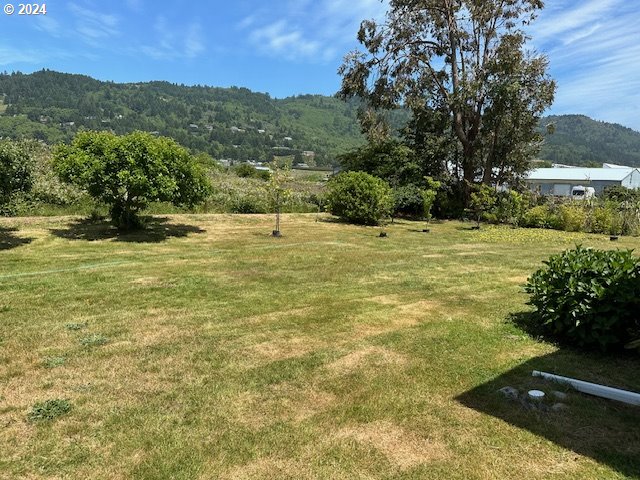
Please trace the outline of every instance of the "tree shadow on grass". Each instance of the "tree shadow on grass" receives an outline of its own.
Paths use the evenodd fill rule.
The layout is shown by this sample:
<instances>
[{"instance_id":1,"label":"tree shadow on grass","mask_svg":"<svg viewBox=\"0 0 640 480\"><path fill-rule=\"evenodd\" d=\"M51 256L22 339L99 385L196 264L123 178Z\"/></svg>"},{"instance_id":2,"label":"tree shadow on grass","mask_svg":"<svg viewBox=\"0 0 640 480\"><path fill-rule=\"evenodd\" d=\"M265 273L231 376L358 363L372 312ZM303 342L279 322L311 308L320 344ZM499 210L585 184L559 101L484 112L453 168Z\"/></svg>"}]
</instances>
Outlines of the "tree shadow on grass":
<instances>
[{"instance_id":1,"label":"tree shadow on grass","mask_svg":"<svg viewBox=\"0 0 640 480\"><path fill-rule=\"evenodd\" d=\"M69 224L68 228L51 230L52 234L61 238L76 240L95 241L113 239L122 242L145 243L156 243L164 241L172 237L185 237L191 234L205 233L206 231L196 226L183 224L168 224L169 218L146 218L144 222L145 226L143 228L131 231L121 231L104 220L97 221L89 219L79 220Z\"/></svg>"},{"instance_id":2,"label":"tree shadow on grass","mask_svg":"<svg viewBox=\"0 0 640 480\"><path fill-rule=\"evenodd\" d=\"M33 238L22 238L13 234L19 230L16 228L12 228L0 227L0 251L4 250L8 250L29 244L33 241Z\"/></svg>"},{"instance_id":3,"label":"tree shadow on grass","mask_svg":"<svg viewBox=\"0 0 640 480\"><path fill-rule=\"evenodd\" d=\"M567 449L605 464L624 475L640 478L640 408L571 391L567 387L532 376L532 371L537 370L633 391L640 392L640 357L632 355L604 355L597 353L588 353L567 349L561 349L553 353L532 359L460 395L456 399L465 406L500 419L522 429L549 440ZM517 388L522 393L535 389L545 391L547 399L544 404L548 407L559 400L552 400L551 391L556 390L568 393L567 409L559 412L543 409L531 409L526 403L506 398L497 391L506 386ZM539 330L531 329L531 314L522 313L513 318L533 334L539 334Z\"/></svg>"}]
</instances>

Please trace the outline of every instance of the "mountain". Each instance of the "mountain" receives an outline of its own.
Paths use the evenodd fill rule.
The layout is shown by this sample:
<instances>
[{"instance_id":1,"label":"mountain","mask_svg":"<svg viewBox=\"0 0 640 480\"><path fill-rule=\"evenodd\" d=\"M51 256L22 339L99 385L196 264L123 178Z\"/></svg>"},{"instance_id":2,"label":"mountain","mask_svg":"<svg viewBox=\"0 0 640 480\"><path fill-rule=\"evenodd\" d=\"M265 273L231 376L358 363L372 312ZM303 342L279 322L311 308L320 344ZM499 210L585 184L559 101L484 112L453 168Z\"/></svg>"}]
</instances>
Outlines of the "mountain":
<instances>
[{"instance_id":1,"label":"mountain","mask_svg":"<svg viewBox=\"0 0 640 480\"><path fill-rule=\"evenodd\" d=\"M166 82L123 84L99 81L86 76L67 74L44 70L31 74L0 74L0 136L37 138L50 143L69 141L79 129L110 129L119 134L138 129L172 137L182 144L196 151L204 151L217 158L269 160L273 154L296 156L309 164L328 165L335 163L336 156L364 142L356 117L358 102L344 102L334 97L307 95L278 99L238 87L222 88L177 85ZM613 163L640 167L640 133L622 126L593 120L583 115L546 116L541 122L541 129L550 124L555 128L555 134L547 135L539 158L553 162L574 165ZM401 110L390 116L393 125L398 128L408 114Z\"/></svg>"},{"instance_id":2,"label":"mountain","mask_svg":"<svg viewBox=\"0 0 640 480\"><path fill-rule=\"evenodd\" d=\"M609 163L640 167L640 133L629 128L616 124L597 121L583 115L562 115L544 117L541 122L541 126L552 125L555 131L552 135L545 135L545 142L538 158L561 164L581 166Z\"/></svg>"},{"instance_id":3,"label":"mountain","mask_svg":"<svg viewBox=\"0 0 640 480\"><path fill-rule=\"evenodd\" d=\"M0 74L0 136L37 138L50 143L69 141L79 129L110 129L119 134L137 129L172 137L182 144L194 150L207 152L215 158L270 160L273 154L296 155L311 164L329 165L335 162L335 156L364 142L356 119L357 103L319 95L307 95L278 99L243 88L222 88L177 85L164 82L125 84L98 81L89 77L43 70L32 74Z\"/></svg>"}]
</instances>

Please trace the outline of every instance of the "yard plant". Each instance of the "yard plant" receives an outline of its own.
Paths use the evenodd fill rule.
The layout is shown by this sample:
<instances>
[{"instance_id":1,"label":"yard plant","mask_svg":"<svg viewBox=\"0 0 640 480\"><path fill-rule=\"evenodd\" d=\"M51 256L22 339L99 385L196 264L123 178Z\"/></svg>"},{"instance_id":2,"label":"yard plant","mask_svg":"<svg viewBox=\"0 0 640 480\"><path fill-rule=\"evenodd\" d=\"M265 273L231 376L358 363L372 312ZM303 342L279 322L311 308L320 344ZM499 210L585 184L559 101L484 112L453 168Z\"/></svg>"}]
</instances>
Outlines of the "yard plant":
<instances>
[{"instance_id":1,"label":"yard plant","mask_svg":"<svg viewBox=\"0 0 640 480\"><path fill-rule=\"evenodd\" d=\"M535 318L544 332L557 339L577 347L598 348L604 351L619 348L640 338L640 262L632 251L607 251L578 247L553 256L545 262L546 266L534 273L529 280L525 290L532 295L530 303L536 307Z\"/></svg>"}]
</instances>

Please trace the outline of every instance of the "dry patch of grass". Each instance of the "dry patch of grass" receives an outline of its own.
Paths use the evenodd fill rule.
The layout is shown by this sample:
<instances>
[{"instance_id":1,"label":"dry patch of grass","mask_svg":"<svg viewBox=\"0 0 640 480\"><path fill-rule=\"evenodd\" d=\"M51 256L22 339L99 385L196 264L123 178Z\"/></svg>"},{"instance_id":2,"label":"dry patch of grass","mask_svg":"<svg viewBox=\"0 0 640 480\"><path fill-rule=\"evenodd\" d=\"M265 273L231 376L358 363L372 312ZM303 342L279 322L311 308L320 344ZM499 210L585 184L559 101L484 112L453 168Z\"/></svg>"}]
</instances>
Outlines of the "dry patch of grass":
<instances>
[{"instance_id":1,"label":"dry patch of grass","mask_svg":"<svg viewBox=\"0 0 640 480\"><path fill-rule=\"evenodd\" d=\"M311 386L300 387L287 383L271 386L259 392L244 392L232 401L236 405L234 415L239 423L243 424L255 429L259 429L278 422L285 422L300 423L331 408L336 402L335 395Z\"/></svg>"},{"instance_id":2,"label":"dry patch of grass","mask_svg":"<svg viewBox=\"0 0 640 480\"><path fill-rule=\"evenodd\" d=\"M307 337L294 337L290 338L277 338L269 340L249 346L247 350L250 355L257 354L260 358L272 361L281 360L298 357L305 355L315 350L321 346L317 341Z\"/></svg>"},{"instance_id":3,"label":"dry patch of grass","mask_svg":"<svg viewBox=\"0 0 640 480\"><path fill-rule=\"evenodd\" d=\"M383 347L370 346L348 354L334 361L327 365L328 370L335 373L342 374L349 373L356 370L364 368L376 368L392 366L400 366L405 365L408 361L406 357Z\"/></svg>"},{"instance_id":4,"label":"dry patch of grass","mask_svg":"<svg viewBox=\"0 0 640 480\"><path fill-rule=\"evenodd\" d=\"M233 480L254 480L261 479L302 480L316 478L305 463L288 459L282 459L271 457L260 458L247 464L234 468L221 477L224 479Z\"/></svg>"},{"instance_id":5,"label":"dry patch of grass","mask_svg":"<svg viewBox=\"0 0 640 480\"><path fill-rule=\"evenodd\" d=\"M449 455L448 448L441 441L425 439L388 421L379 421L350 428L345 428L339 431L336 436L340 439L353 439L359 443L373 447L386 457L389 462L400 470L407 470L416 466L446 459Z\"/></svg>"}]
</instances>

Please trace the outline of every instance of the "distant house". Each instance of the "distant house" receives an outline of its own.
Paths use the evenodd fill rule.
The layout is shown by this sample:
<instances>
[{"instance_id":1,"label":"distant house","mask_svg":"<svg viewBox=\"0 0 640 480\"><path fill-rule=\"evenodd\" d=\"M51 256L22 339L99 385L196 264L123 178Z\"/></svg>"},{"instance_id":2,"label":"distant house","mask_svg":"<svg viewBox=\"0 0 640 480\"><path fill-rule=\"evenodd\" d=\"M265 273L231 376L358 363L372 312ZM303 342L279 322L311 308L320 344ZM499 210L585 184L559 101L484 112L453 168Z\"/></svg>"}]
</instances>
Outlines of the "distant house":
<instances>
[{"instance_id":1,"label":"distant house","mask_svg":"<svg viewBox=\"0 0 640 480\"><path fill-rule=\"evenodd\" d=\"M604 189L609 186L620 186L632 189L640 188L640 171L636 168L607 164L601 168L583 168L577 167L541 168L532 170L525 178L525 182L530 189L543 195L570 196L573 187L577 186L594 187L596 195L601 195Z\"/></svg>"},{"instance_id":2,"label":"distant house","mask_svg":"<svg viewBox=\"0 0 640 480\"><path fill-rule=\"evenodd\" d=\"M289 142L293 141L293 138L291 137L287 137L289 136L283 138L285 139L282 140L286 141L290 141Z\"/></svg>"}]
</instances>

